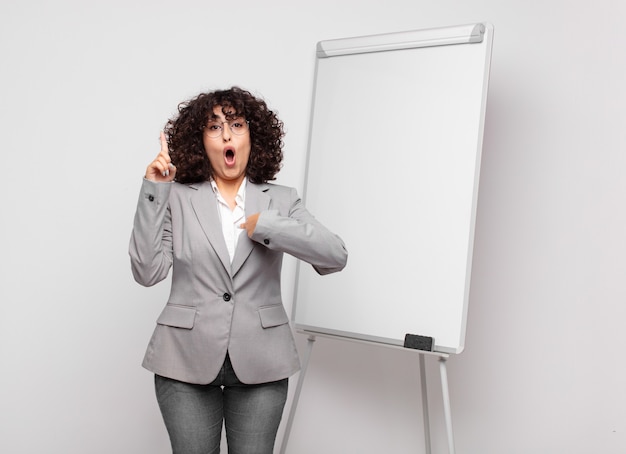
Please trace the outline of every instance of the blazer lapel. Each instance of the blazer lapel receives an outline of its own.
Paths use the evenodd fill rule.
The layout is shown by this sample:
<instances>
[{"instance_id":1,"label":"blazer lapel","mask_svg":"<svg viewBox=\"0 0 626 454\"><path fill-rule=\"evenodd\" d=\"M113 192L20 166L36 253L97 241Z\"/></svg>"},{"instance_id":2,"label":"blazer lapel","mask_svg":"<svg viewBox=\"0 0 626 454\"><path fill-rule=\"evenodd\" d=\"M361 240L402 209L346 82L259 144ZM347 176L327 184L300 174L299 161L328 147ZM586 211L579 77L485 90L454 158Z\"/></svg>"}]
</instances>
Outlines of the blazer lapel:
<instances>
[{"instance_id":1,"label":"blazer lapel","mask_svg":"<svg viewBox=\"0 0 626 454\"><path fill-rule=\"evenodd\" d=\"M246 189L245 212L246 218L251 215L268 209L270 204L271 199L267 193L269 186L266 184L259 185L248 182ZM235 253L233 259L231 269L232 277L236 274L252 251L256 243L248 237L247 232L243 231L240 235Z\"/></svg>"},{"instance_id":2,"label":"blazer lapel","mask_svg":"<svg viewBox=\"0 0 626 454\"><path fill-rule=\"evenodd\" d=\"M218 208L216 196L209 181L192 186L197 190L190 198L191 204L199 222L208 240L221 261L225 269L230 273L231 268L230 259L224 238Z\"/></svg>"}]
</instances>

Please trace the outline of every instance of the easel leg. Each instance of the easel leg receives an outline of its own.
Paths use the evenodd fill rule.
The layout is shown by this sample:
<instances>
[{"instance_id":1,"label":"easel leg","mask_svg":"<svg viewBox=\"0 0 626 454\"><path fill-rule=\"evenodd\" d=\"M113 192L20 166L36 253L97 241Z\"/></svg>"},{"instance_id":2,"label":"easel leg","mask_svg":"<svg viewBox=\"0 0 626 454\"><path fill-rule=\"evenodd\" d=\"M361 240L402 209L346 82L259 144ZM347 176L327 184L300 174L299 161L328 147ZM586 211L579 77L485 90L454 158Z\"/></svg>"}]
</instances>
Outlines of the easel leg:
<instances>
[{"instance_id":1,"label":"easel leg","mask_svg":"<svg viewBox=\"0 0 626 454\"><path fill-rule=\"evenodd\" d=\"M423 414L424 432L426 454L431 454L430 422L429 417L428 397L424 355L420 353L419 358L420 373L421 387L421 393Z\"/></svg>"},{"instance_id":2,"label":"easel leg","mask_svg":"<svg viewBox=\"0 0 626 454\"><path fill-rule=\"evenodd\" d=\"M446 358L440 357L439 359L441 379L442 391L443 398L444 414L446 425L446 429L448 440L449 454L455 454L455 450L453 433L452 426L451 410L447 375Z\"/></svg>"},{"instance_id":3,"label":"easel leg","mask_svg":"<svg viewBox=\"0 0 626 454\"><path fill-rule=\"evenodd\" d=\"M288 441L293 423L294 417L307 369L314 343L316 339L314 335L309 335L307 342L307 348L298 380L294 396L289 414L283 439L280 451L280 454L285 454Z\"/></svg>"}]
</instances>

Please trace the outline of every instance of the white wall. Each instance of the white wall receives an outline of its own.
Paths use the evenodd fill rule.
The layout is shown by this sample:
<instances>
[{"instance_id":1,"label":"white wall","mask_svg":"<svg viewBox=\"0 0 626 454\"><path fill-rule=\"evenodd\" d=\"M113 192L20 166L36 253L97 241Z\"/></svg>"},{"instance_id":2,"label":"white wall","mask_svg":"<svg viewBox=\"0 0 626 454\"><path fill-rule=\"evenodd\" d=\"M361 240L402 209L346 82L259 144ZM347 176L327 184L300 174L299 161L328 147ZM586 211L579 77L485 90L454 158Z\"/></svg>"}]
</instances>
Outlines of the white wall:
<instances>
[{"instance_id":1,"label":"white wall","mask_svg":"<svg viewBox=\"0 0 626 454\"><path fill-rule=\"evenodd\" d=\"M137 195L143 170L158 150L158 132L179 102L202 90L238 84L263 95L287 123L286 162L278 182L302 188L315 47L318 40L485 21L495 24L495 35L485 137L472 295L465 352L450 360L449 371L456 444L458 453L623 453L626 449L626 404L623 325L626 318L626 178L625 80L626 4L618 0L582 1L417 0L289 1L128 1L29 0L0 4L0 113L2 232L3 241L0 282L0 453L168 453L168 442L153 395L151 374L139 367L143 352L167 293L167 283L147 290L132 282L126 250ZM400 351L320 339L316 343L289 444L289 453L423 453L417 358ZM436 362L428 362L435 453L445 453ZM285 296L292 295L294 261L285 262ZM355 213L355 222L366 222L371 213Z\"/></svg>"}]
</instances>

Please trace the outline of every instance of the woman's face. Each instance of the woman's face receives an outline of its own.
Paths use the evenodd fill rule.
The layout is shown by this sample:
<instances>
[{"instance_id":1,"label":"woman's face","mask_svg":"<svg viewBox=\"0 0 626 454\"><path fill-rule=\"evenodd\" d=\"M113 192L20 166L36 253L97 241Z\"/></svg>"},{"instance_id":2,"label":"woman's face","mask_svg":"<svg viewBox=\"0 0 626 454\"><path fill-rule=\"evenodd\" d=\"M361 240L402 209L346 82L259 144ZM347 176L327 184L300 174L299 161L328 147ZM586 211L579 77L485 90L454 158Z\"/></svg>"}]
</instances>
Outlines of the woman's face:
<instances>
[{"instance_id":1,"label":"woman's face","mask_svg":"<svg viewBox=\"0 0 626 454\"><path fill-rule=\"evenodd\" d=\"M203 134L204 147L210 162L216 182L241 183L245 176L251 149L250 135L248 127L244 118L234 118L227 122L221 106L216 106L213 110L213 116L209 120ZM228 108L225 113L229 113Z\"/></svg>"}]
</instances>

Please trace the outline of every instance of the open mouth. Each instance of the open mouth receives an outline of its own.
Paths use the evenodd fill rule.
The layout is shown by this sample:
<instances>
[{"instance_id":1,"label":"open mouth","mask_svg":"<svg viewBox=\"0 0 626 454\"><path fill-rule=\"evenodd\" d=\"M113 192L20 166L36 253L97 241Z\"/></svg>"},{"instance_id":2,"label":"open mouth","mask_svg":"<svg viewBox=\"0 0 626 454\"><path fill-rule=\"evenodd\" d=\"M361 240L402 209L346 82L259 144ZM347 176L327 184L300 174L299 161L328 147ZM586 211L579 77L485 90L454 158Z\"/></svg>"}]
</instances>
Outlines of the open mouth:
<instances>
[{"instance_id":1,"label":"open mouth","mask_svg":"<svg viewBox=\"0 0 626 454\"><path fill-rule=\"evenodd\" d=\"M227 166L231 166L235 164L235 150L231 148L225 149L224 156L225 162Z\"/></svg>"}]
</instances>

